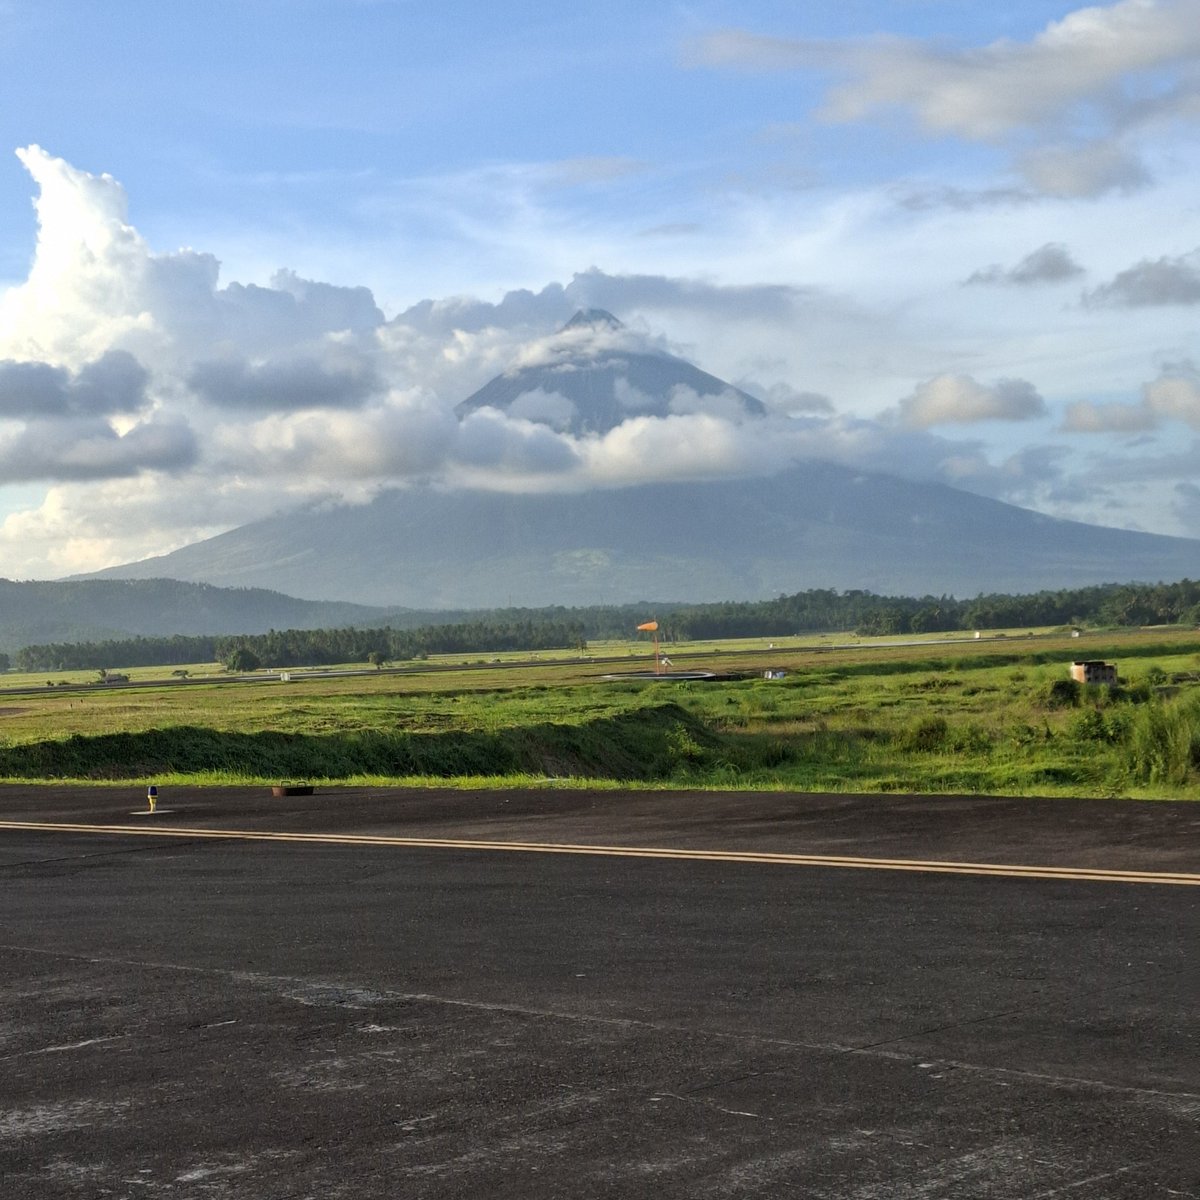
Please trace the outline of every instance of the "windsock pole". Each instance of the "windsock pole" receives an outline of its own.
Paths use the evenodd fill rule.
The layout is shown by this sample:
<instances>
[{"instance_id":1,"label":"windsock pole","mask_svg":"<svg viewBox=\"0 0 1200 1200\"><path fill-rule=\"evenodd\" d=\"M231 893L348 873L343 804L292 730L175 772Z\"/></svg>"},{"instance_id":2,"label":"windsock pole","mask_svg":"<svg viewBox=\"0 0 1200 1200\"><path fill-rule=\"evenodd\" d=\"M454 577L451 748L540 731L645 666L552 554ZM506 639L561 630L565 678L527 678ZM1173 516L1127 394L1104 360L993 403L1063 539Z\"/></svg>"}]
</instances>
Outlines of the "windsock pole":
<instances>
[{"instance_id":1,"label":"windsock pole","mask_svg":"<svg viewBox=\"0 0 1200 1200\"><path fill-rule=\"evenodd\" d=\"M656 619L639 625L637 628L640 631L648 631L653 633L655 673L656 675L661 673L661 667L659 649L659 638L658 631L659 627Z\"/></svg>"}]
</instances>

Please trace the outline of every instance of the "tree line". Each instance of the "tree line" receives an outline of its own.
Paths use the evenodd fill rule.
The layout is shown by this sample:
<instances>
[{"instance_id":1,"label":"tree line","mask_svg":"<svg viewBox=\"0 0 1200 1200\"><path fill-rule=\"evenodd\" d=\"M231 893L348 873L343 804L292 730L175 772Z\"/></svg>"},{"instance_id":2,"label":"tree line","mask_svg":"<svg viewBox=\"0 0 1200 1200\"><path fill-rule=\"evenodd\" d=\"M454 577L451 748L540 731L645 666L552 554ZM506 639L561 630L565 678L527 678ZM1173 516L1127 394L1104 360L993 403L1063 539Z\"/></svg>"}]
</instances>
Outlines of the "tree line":
<instances>
[{"instance_id":1,"label":"tree line","mask_svg":"<svg viewBox=\"0 0 1200 1200\"><path fill-rule=\"evenodd\" d=\"M240 649L263 667L285 668L355 662L397 662L433 655L584 648L589 639L628 637L639 622L656 615L664 640L682 641L739 637L783 637L803 633L853 630L861 636L1062 625L1109 627L1200 623L1200 582L1184 580L1173 584L1114 584L1020 595L889 597L862 590L813 589L764 601L681 605L633 605L535 609L506 609L480 613L472 620L402 629L392 627L271 630L264 634L156 637L25 646L10 657L17 671L36 671L225 662Z\"/></svg>"},{"instance_id":2,"label":"tree line","mask_svg":"<svg viewBox=\"0 0 1200 1200\"><path fill-rule=\"evenodd\" d=\"M668 623L676 637L690 639L786 635L790 633L852 630L862 636L1050 626L1111 627L1168 624L1200 624L1200 582L1185 580L1168 584L1111 584L1019 595L989 594L963 600L951 596L885 597L866 591L811 590L766 601L689 606L672 613Z\"/></svg>"},{"instance_id":3,"label":"tree line","mask_svg":"<svg viewBox=\"0 0 1200 1200\"><path fill-rule=\"evenodd\" d=\"M31 645L18 650L12 660L17 670L29 672L77 669L104 670L113 666L175 666L208 662L234 664L234 669L252 669L256 666L280 668L331 665L350 662L395 662L442 654L577 648L586 645L583 622L546 622L524 621L505 624L480 620L462 624L429 626L413 630L398 630L391 627L269 631L263 634L157 638L147 637L118 641Z\"/></svg>"}]
</instances>

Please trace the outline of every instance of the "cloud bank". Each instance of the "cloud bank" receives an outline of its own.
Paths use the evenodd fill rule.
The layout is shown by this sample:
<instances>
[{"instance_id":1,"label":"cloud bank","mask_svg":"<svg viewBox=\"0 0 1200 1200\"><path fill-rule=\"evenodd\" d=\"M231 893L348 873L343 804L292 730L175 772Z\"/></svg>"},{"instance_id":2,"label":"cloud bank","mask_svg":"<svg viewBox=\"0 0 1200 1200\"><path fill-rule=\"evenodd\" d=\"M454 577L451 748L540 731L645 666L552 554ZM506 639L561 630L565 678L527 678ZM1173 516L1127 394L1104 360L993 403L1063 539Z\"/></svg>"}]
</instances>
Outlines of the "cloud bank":
<instances>
[{"instance_id":1,"label":"cloud bank","mask_svg":"<svg viewBox=\"0 0 1200 1200\"><path fill-rule=\"evenodd\" d=\"M1049 421L1050 407L1033 381L910 352L907 338L878 336L884 325L827 286L740 282L590 268L537 289L515 289L491 300L467 296L420 300L388 318L368 288L315 281L281 268L264 283L224 282L218 258L202 250L155 251L129 222L127 197L114 178L80 170L34 146L19 153L37 188L37 243L27 278L0 296L0 483L42 486L42 499L0 523L0 554L32 574L85 570L171 549L315 496L367 500L377 489L419 482L511 490L567 491L668 479L704 479L768 473L797 460L816 458L951 484L1016 502L1056 505L1088 499L1074 483L1061 446L1040 444L995 455L974 437L945 437L940 429ZM676 387L660 412L629 381L613 380L611 400L624 419L601 433L571 434L575 404L565 384L528 390L503 413L489 408L457 420L454 407L497 374L530 365L570 365L573 356L677 353L693 359L743 338L756 349L739 356L738 388L762 401L767 414L749 419L739 395ZM1077 433L1133 433L1173 422L1200 428L1200 386L1191 365L1178 361L1126 403L1085 401L1065 410L1062 429ZM793 344L868 363L864 372L895 380L874 418L838 412L845 401L796 368ZM1047 241L1014 264L976 271L972 284L1033 289L1075 279L1082 270L1062 243ZM620 313L626 326L563 328L577 310L599 307ZM1185 255L1171 267L1191 270Z\"/></svg>"}]
</instances>

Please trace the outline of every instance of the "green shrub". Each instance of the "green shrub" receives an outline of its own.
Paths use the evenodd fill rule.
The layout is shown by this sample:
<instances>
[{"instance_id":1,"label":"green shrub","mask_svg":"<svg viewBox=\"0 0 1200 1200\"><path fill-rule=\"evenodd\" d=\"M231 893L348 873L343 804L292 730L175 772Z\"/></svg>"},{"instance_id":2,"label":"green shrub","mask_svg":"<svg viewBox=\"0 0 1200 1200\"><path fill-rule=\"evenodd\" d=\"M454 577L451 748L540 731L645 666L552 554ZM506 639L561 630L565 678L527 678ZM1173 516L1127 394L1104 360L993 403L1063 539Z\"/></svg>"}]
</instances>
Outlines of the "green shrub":
<instances>
[{"instance_id":1,"label":"green shrub","mask_svg":"<svg viewBox=\"0 0 1200 1200\"><path fill-rule=\"evenodd\" d=\"M1079 703L1082 688L1078 681L1069 678L1053 680L1046 694L1046 702L1051 707L1057 708L1076 707Z\"/></svg>"}]
</instances>

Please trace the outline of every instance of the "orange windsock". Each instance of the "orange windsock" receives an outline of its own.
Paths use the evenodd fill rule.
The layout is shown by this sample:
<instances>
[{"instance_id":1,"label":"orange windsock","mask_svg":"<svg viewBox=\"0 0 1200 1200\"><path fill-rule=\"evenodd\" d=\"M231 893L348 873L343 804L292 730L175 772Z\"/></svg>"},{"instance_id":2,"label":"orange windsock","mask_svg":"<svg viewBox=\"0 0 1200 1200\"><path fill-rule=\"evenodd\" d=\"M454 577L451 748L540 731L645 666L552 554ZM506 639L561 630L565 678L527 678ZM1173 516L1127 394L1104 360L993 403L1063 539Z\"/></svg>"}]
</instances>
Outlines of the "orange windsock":
<instances>
[{"instance_id":1,"label":"orange windsock","mask_svg":"<svg viewBox=\"0 0 1200 1200\"><path fill-rule=\"evenodd\" d=\"M658 622L655 620L638 625L637 628L640 631L658 631Z\"/></svg>"}]
</instances>

